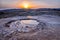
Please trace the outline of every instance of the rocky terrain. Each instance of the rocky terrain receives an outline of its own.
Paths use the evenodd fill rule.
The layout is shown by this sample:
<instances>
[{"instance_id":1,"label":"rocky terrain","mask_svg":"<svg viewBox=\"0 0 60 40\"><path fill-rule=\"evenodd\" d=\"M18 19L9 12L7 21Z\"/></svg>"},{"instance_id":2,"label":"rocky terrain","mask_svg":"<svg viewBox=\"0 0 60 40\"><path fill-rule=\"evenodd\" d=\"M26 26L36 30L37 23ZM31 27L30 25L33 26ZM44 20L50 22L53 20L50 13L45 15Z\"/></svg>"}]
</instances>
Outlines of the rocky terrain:
<instances>
[{"instance_id":1,"label":"rocky terrain","mask_svg":"<svg viewBox=\"0 0 60 40\"><path fill-rule=\"evenodd\" d=\"M16 16L17 17L3 18L3 19L0 19L0 40L60 40L60 19L59 19L60 18L59 16L51 16L51 15L41 15L41 16ZM20 29L21 28L21 26L18 26L19 28L17 28L17 25L12 22L15 22L22 19L23 20L26 19L27 20L29 19L29 20L38 20L39 23L38 25L36 25L36 28L32 26L33 28L35 28L34 30L31 30L31 31L27 32L26 31L23 32L23 31L20 31L16 29ZM16 25L16 26L13 26L11 27L9 26L9 23L11 25L13 24ZM20 23L17 23L17 24L20 24ZM26 30L29 30L29 29L26 29ZM7 26L6 24L8 24ZM24 26L23 27L24 28ZM31 22L32 23L32 22ZM11 24L12 23L12 24ZM24 24L23 24L24 25ZM29 25L30 25L30 24ZM26 26L26 25L25 26ZM26 27L25 27L26 28ZM29 27L28 28L29 28Z\"/></svg>"},{"instance_id":2,"label":"rocky terrain","mask_svg":"<svg viewBox=\"0 0 60 40\"><path fill-rule=\"evenodd\" d=\"M38 14L36 15L36 14L34 14L34 16L32 16L33 14L32 15L27 15L27 16L26 15L25 16L22 16L20 14L18 15L18 14L16 15L16 14L12 15L12 14L8 14L11 15L11 17L6 14L1 14L2 16L0 16L1 18L0 18L0 40L60 40L60 16L57 15L50 15L50 14L48 15L48 14L43 14L43 15L40 15L39 13L41 13L42 11L40 12L40 11L37 12ZM57 14L57 13L59 14L60 13L60 11L57 12L55 11L55 12L53 11L55 14ZM32 11L32 13L35 13L35 11ZM3 15L6 15L4 17L2 17ZM50 10L49 12L53 13ZM44 12L47 12L47 11L44 11ZM26 13L26 12L23 12L23 13ZM30 13L30 12L27 12L27 13ZM6 13L4 12L4 13ZM2 13L3 13L3 12ZM56 13L55 12L56 12ZM39 15L38 14L39 14ZM7 16L6 16L7 15ZM19 15L20 15L20 16Z\"/></svg>"}]
</instances>

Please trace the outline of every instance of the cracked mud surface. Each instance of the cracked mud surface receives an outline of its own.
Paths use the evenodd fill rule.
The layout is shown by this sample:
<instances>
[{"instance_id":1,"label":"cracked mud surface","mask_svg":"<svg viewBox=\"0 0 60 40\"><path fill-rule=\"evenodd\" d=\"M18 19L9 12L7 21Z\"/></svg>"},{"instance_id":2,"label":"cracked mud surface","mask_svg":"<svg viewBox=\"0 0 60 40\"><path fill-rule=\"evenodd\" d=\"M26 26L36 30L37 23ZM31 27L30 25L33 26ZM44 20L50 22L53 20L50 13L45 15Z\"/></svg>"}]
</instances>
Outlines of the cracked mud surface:
<instances>
[{"instance_id":1,"label":"cracked mud surface","mask_svg":"<svg viewBox=\"0 0 60 40\"><path fill-rule=\"evenodd\" d=\"M16 17L4 18L4 19L0 19L0 40L60 40L60 17L57 16L42 15L42 16L16 16ZM9 25L10 25L11 23L15 22L16 20L20 20L20 19L35 19L39 21L39 24L36 26L36 28L34 27L35 29L31 31L28 32L20 32L19 30L16 30L21 28L17 28L16 26L15 27L12 26L11 28ZM6 24L8 24L7 26ZM12 29L12 27L14 28ZM57 20L58 19L58 20ZM19 26L18 26L19 27ZM26 27L26 26L25 26ZM16 28L15 27L16 27Z\"/></svg>"}]
</instances>

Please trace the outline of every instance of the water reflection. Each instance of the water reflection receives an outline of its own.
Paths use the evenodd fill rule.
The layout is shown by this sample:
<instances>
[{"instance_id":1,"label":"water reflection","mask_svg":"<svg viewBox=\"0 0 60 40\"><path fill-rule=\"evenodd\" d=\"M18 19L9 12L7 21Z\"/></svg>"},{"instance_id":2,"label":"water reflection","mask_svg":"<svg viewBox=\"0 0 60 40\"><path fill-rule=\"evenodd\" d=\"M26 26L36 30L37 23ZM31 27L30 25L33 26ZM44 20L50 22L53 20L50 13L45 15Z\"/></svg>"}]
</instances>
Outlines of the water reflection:
<instances>
[{"instance_id":1,"label":"water reflection","mask_svg":"<svg viewBox=\"0 0 60 40\"><path fill-rule=\"evenodd\" d=\"M31 16L27 16L27 18L34 18Z\"/></svg>"},{"instance_id":2,"label":"water reflection","mask_svg":"<svg viewBox=\"0 0 60 40\"><path fill-rule=\"evenodd\" d=\"M29 24L38 25L40 23L35 20L21 20L21 24Z\"/></svg>"}]
</instances>

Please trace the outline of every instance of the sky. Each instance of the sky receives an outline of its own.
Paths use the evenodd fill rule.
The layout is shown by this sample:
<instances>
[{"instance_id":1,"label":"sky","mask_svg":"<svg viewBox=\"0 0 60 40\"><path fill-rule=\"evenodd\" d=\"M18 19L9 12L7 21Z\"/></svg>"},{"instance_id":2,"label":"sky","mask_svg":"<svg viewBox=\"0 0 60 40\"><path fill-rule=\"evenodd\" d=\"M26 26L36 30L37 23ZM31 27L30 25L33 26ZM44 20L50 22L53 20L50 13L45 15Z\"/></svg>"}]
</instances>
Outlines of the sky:
<instances>
[{"instance_id":1,"label":"sky","mask_svg":"<svg viewBox=\"0 0 60 40\"><path fill-rule=\"evenodd\" d=\"M20 7L22 3L22 2L26 1L32 6L34 6L31 8L60 8L60 0L0 0L0 9L9 8L22 8Z\"/></svg>"}]
</instances>

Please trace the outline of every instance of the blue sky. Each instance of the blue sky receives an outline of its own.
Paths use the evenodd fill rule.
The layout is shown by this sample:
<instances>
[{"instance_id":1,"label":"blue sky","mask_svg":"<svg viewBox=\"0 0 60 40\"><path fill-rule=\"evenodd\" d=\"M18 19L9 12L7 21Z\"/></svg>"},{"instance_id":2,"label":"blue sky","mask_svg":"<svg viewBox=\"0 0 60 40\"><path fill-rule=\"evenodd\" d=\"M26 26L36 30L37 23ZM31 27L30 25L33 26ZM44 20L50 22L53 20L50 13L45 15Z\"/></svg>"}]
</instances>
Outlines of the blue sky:
<instances>
[{"instance_id":1,"label":"blue sky","mask_svg":"<svg viewBox=\"0 0 60 40\"><path fill-rule=\"evenodd\" d=\"M20 4L24 1L29 1L27 2L31 3L31 5L35 5L36 7L34 8L60 8L60 0L0 0L0 8L18 8L18 5L22 5Z\"/></svg>"}]
</instances>

